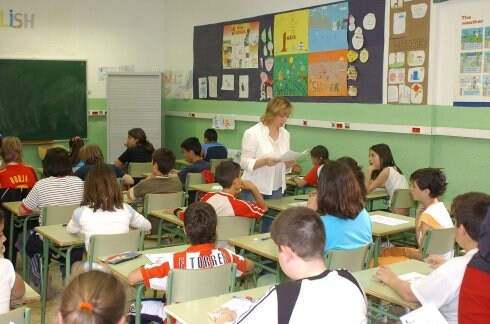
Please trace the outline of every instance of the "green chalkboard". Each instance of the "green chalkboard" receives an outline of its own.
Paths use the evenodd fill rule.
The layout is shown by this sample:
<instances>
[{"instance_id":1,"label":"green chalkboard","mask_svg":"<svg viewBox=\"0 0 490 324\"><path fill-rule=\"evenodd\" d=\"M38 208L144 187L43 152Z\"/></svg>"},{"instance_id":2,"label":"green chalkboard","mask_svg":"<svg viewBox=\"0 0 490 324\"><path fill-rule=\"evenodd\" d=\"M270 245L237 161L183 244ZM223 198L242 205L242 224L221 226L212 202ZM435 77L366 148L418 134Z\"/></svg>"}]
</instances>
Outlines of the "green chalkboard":
<instances>
[{"instance_id":1,"label":"green chalkboard","mask_svg":"<svg viewBox=\"0 0 490 324\"><path fill-rule=\"evenodd\" d=\"M87 102L86 61L32 60L6 59L0 59L0 133L4 136L18 136L22 141L55 140L68 139L76 135L87 137Z\"/></svg>"}]
</instances>

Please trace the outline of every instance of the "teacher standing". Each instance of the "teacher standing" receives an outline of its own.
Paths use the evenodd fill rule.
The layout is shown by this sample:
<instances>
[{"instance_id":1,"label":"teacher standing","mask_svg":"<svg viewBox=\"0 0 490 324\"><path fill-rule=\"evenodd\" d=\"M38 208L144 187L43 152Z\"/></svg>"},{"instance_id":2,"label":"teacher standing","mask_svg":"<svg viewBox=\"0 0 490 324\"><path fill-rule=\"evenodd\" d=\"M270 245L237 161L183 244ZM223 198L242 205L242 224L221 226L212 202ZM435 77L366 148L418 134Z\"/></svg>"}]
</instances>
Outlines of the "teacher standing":
<instances>
[{"instance_id":1,"label":"teacher standing","mask_svg":"<svg viewBox=\"0 0 490 324\"><path fill-rule=\"evenodd\" d=\"M260 117L260 122L245 131L242 140L242 148L240 166L244 169L242 179L251 181L257 185L259 192L263 195L265 199L277 198L281 198L286 186L286 181L285 177L287 170L293 166L296 161L290 161L282 162L279 157L290 150L290 133L283 127L292 111L292 105L288 100L282 97L274 97L268 104L265 113ZM252 193L247 190L242 190L240 197L245 200L251 201L254 200Z\"/></svg>"}]
</instances>

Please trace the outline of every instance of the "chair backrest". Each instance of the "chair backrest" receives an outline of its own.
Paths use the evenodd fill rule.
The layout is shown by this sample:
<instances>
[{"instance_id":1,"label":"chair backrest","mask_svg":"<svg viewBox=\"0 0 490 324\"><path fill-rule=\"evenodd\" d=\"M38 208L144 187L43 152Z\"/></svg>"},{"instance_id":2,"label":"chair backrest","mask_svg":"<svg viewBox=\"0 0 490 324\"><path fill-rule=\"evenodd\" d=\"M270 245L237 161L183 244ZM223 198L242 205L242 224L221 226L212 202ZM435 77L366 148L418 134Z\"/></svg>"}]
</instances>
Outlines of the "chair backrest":
<instances>
[{"instance_id":1,"label":"chair backrest","mask_svg":"<svg viewBox=\"0 0 490 324\"><path fill-rule=\"evenodd\" d=\"M130 162L128 165L128 174L134 178L134 177L139 178L143 178L145 177L141 174L151 172L152 162L146 162L142 163Z\"/></svg>"},{"instance_id":2,"label":"chair backrest","mask_svg":"<svg viewBox=\"0 0 490 324\"><path fill-rule=\"evenodd\" d=\"M31 315L31 309L28 307L22 307L15 309L5 313L1 313L0 316L0 323L10 323L19 324L23 323L28 324L30 323Z\"/></svg>"},{"instance_id":3,"label":"chair backrest","mask_svg":"<svg viewBox=\"0 0 490 324\"><path fill-rule=\"evenodd\" d=\"M222 241L227 240L231 238L245 236L250 235L255 225L255 219L251 218L235 216L219 216L217 224L217 240Z\"/></svg>"},{"instance_id":4,"label":"chair backrest","mask_svg":"<svg viewBox=\"0 0 490 324\"><path fill-rule=\"evenodd\" d=\"M167 303L170 304L220 295L226 293L233 292L235 284L236 270L236 264L232 263L228 263L221 266L203 269L174 269L170 270L167 283L167 289L166 293L167 299Z\"/></svg>"},{"instance_id":5,"label":"chair backrest","mask_svg":"<svg viewBox=\"0 0 490 324\"><path fill-rule=\"evenodd\" d=\"M42 207L42 214L43 216L42 221L43 226L47 225L64 224L68 223L71 219L73 213L76 208L80 207L80 204L74 204L70 205L66 205L62 206L57 205Z\"/></svg>"},{"instance_id":6,"label":"chair backrest","mask_svg":"<svg viewBox=\"0 0 490 324\"><path fill-rule=\"evenodd\" d=\"M92 270L92 265L95 259L100 256L107 256L128 251L139 251L142 244L142 232L139 228L135 230L131 230L127 233L111 234L98 234L90 236L90 243L88 259L89 259L89 269Z\"/></svg>"},{"instance_id":7,"label":"chair backrest","mask_svg":"<svg viewBox=\"0 0 490 324\"><path fill-rule=\"evenodd\" d=\"M423 241L422 248L422 259L425 259L426 256L433 254L438 255L442 255L454 250L455 246L455 228L430 229L426 234Z\"/></svg>"},{"instance_id":8,"label":"chair backrest","mask_svg":"<svg viewBox=\"0 0 490 324\"><path fill-rule=\"evenodd\" d=\"M344 268L352 272L363 270L367 268L372 253L371 252L373 248L373 244L369 243L359 248L350 250L328 250L325 257L325 264L328 269L333 270L341 268Z\"/></svg>"},{"instance_id":9,"label":"chair backrest","mask_svg":"<svg viewBox=\"0 0 490 324\"><path fill-rule=\"evenodd\" d=\"M233 159L231 158L215 159L214 158L209 160L210 164L210 169L213 174L215 174L216 169L219 164L224 162L227 161L232 161Z\"/></svg>"},{"instance_id":10,"label":"chair backrest","mask_svg":"<svg viewBox=\"0 0 490 324\"><path fill-rule=\"evenodd\" d=\"M65 146L61 144L48 144L46 145L39 145L38 148L38 154L41 161L44 160L45 157L48 149L55 148L62 148L66 150Z\"/></svg>"},{"instance_id":11,"label":"chair backrest","mask_svg":"<svg viewBox=\"0 0 490 324\"><path fill-rule=\"evenodd\" d=\"M188 206L189 204L189 187L190 185L199 184L205 184L206 182L205 178L204 177L201 173L188 173L186 177L186 181L184 186L185 196L185 204L183 205Z\"/></svg>"},{"instance_id":12,"label":"chair backrest","mask_svg":"<svg viewBox=\"0 0 490 324\"><path fill-rule=\"evenodd\" d=\"M225 146L212 146L207 149L206 154L203 159L209 162L212 159L226 159L228 156L228 152Z\"/></svg>"},{"instance_id":13,"label":"chair backrest","mask_svg":"<svg viewBox=\"0 0 490 324\"><path fill-rule=\"evenodd\" d=\"M182 192L178 192L174 193L161 193L157 194L153 193L147 194L144 197L144 214L147 218L150 211L163 209L174 208L182 206L184 193Z\"/></svg>"},{"instance_id":14,"label":"chair backrest","mask_svg":"<svg viewBox=\"0 0 490 324\"><path fill-rule=\"evenodd\" d=\"M391 204L392 209L408 209L414 207L415 207L415 202L411 194L410 189L396 189L394 192L392 199Z\"/></svg>"}]
</instances>

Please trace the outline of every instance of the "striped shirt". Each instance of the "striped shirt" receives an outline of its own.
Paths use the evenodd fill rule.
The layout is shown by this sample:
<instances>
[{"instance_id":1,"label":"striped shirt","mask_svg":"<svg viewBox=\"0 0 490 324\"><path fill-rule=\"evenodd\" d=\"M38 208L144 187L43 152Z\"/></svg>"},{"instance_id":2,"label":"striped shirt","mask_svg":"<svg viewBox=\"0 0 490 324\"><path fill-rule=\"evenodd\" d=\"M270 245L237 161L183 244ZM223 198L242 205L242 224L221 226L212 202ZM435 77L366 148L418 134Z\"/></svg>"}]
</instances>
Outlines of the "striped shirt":
<instances>
[{"instance_id":1,"label":"striped shirt","mask_svg":"<svg viewBox=\"0 0 490 324\"><path fill-rule=\"evenodd\" d=\"M237 277L241 276L246 270L246 262L244 258L224 248L215 248L214 244L210 243L190 246L187 250L166 255L163 263L147 265L140 269L146 286L153 289L165 290L167 285L167 278L170 270L174 268L183 269L198 269L209 268L231 263L237 264Z\"/></svg>"},{"instance_id":2,"label":"striped shirt","mask_svg":"<svg viewBox=\"0 0 490 324\"><path fill-rule=\"evenodd\" d=\"M67 176L63 177L51 177L42 179L35 183L34 187L31 190L26 198L22 202L22 208L28 212L32 212L36 208L54 205L68 205L81 203L83 196L83 191L84 183L80 178L73 176ZM39 223L42 224L42 220L43 214L39 219Z\"/></svg>"},{"instance_id":3,"label":"striped shirt","mask_svg":"<svg viewBox=\"0 0 490 324\"><path fill-rule=\"evenodd\" d=\"M264 209L257 204L242 200L237 199L232 195L227 193L221 192L212 192L206 194L201 200L201 202L206 202L212 205L216 212L218 216L239 216L260 219L264 213Z\"/></svg>"}]
</instances>

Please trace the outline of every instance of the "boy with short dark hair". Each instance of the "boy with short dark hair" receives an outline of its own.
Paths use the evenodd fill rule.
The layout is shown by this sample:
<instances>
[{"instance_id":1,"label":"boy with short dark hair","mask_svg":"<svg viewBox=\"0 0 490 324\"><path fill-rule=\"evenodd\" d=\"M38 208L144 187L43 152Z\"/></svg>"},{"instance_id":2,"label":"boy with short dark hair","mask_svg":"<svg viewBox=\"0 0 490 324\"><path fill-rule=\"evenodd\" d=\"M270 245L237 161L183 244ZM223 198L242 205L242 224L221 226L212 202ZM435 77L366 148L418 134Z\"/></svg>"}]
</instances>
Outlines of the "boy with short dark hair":
<instances>
[{"instance_id":1,"label":"boy with short dark hair","mask_svg":"<svg viewBox=\"0 0 490 324\"><path fill-rule=\"evenodd\" d=\"M204 143L202 147L201 155L205 161L210 161L210 159L222 159L227 158L228 152L226 148L223 144L217 142L218 138L218 135L215 129L210 128L205 130L204 135Z\"/></svg>"},{"instance_id":2,"label":"boy with short dark hair","mask_svg":"<svg viewBox=\"0 0 490 324\"><path fill-rule=\"evenodd\" d=\"M173 193L182 191L182 184L176 176L169 176L170 171L173 169L176 158L174 154L170 149L165 148L161 148L154 151L152 155L152 165L151 170L152 174L147 178L141 181L127 192L128 197L132 200L143 199L146 194L151 193Z\"/></svg>"},{"instance_id":3,"label":"boy with short dark hair","mask_svg":"<svg viewBox=\"0 0 490 324\"><path fill-rule=\"evenodd\" d=\"M392 288L404 299L410 302L419 302L423 305L434 303L449 323L458 323L458 304L460 288L467 264L478 251L478 241L481 225L486 215L486 211L490 206L490 196L483 193L471 192L456 197L453 201L451 210L456 220L456 241L467 253L463 256L454 258L447 261L440 256L429 256L426 260L435 270L427 276L411 283L402 280L386 266L380 267L375 276Z\"/></svg>"},{"instance_id":4,"label":"boy with short dark hair","mask_svg":"<svg viewBox=\"0 0 490 324\"><path fill-rule=\"evenodd\" d=\"M237 319L234 323L318 323L322 322L343 323L367 323L366 316L367 308L365 295L361 287L354 277L346 270L328 271L325 266L323 254L326 240L324 226L318 214L314 211L305 207L294 207L281 212L272 223L271 236L278 248L278 258L282 271L293 280L274 286L246 312L236 319L237 314L227 309L220 309L221 315L216 323L223 323Z\"/></svg>"},{"instance_id":5,"label":"boy with short dark hair","mask_svg":"<svg viewBox=\"0 0 490 324\"><path fill-rule=\"evenodd\" d=\"M201 154L202 147L197 137L190 137L185 140L181 143L181 147L184 158L186 162L190 163L190 165L181 170L177 174L181 182L185 184L187 173L199 173L205 170L210 170L210 166L208 162L201 159Z\"/></svg>"},{"instance_id":6,"label":"boy with short dark hair","mask_svg":"<svg viewBox=\"0 0 490 324\"><path fill-rule=\"evenodd\" d=\"M172 268L195 269L214 267L229 263L237 263L237 276L241 276L244 273L253 269L253 263L250 261L224 248L215 248L217 219L216 213L211 205L201 202L196 202L186 209L184 215L184 230L189 240L191 246L184 251L169 254L167 261L160 264L151 264L134 270L127 276L132 285L143 282L147 287L162 290L166 289L168 273ZM142 317L159 322L163 322L166 317L162 302L160 301L150 300L142 301ZM213 262L210 262L212 256Z\"/></svg>"}]
</instances>

